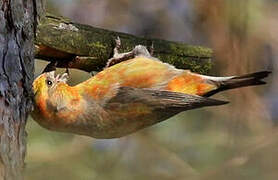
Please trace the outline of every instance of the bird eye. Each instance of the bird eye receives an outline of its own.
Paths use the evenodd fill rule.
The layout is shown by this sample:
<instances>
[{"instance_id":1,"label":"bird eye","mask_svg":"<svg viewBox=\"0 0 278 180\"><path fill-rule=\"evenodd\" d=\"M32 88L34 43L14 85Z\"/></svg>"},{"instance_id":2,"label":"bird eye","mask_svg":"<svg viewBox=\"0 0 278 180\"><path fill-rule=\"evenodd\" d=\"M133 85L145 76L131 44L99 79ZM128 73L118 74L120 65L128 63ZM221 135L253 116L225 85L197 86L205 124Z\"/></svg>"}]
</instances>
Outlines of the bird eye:
<instances>
[{"instance_id":1,"label":"bird eye","mask_svg":"<svg viewBox=\"0 0 278 180\"><path fill-rule=\"evenodd\" d=\"M53 84L52 81L48 80L46 81L47 85L51 86Z\"/></svg>"}]
</instances>

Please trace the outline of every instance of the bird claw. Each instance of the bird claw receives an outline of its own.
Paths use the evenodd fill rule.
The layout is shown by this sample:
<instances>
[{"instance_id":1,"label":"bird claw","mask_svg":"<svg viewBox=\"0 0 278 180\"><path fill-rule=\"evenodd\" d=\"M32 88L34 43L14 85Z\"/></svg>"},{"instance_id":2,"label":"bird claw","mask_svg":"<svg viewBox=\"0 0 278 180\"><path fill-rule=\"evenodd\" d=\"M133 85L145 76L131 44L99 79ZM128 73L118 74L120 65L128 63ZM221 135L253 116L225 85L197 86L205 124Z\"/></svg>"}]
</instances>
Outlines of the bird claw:
<instances>
[{"instance_id":1,"label":"bird claw","mask_svg":"<svg viewBox=\"0 0 278 180\"><path fill-rule=\"evenodd\" d=\"M116 39L115 38L115 43L116 43L115 47L113 51L114 52L113 57L108 60L106 65L105 68L107 68L116 64L120 63L120 62L128 60L133 58L139 56L151 57L153 53L153 42L152 45L150 48L150 53L148 50L145 46L141 45L137 45L132 51L124 53L119 53L119 49L121 45L121 41L118 35Z\"/></svg>"}]
</instances>

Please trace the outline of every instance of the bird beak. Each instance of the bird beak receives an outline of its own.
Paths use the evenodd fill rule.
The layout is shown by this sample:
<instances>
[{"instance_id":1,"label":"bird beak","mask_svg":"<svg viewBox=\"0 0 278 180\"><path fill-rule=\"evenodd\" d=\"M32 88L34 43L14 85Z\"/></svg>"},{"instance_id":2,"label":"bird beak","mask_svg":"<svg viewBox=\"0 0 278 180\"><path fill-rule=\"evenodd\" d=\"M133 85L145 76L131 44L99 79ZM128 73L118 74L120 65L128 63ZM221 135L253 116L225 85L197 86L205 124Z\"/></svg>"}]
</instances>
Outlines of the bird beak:
<instances>
[{"instance_id":1,"label":"bird beak","mask_svg":"<svg viewBox=\"0 0 278 180\"><path fill-rule=\"evenodd\" d=\"M59 74L54 78L56 83L62 82L66 83L69 77L68 73L64 73L62 74L63 75ZM49 72L52 73L54 73L54 71Z\"/></svg>"},{"instance_id":2,"label":"bird beak","mask_svg":"<svg viewBox=\"0 0 278 180\"><path fill-rule=\"evenodd\" d=\"M68 73L63 73L61 77L60 76L59 81L61 81L65 83L66 83L69 77Z\"/></svg>"}]
</instances>

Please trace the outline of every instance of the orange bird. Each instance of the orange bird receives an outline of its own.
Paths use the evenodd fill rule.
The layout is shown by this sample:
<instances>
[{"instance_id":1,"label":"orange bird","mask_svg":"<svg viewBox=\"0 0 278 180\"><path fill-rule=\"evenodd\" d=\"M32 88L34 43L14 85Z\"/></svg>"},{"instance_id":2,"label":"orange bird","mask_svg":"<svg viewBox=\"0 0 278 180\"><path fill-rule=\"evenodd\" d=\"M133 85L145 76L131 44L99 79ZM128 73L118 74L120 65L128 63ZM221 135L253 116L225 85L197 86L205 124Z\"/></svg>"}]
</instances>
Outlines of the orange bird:
<instances>
[{"instance_id":1,"label":"orange bird","mask_svg":"<svg viewBox=\"0 0 278 180\"><path fill-rule=\"evenodd\" d=\"M33 87L35 104L35 108L32 114L33 119L37 121L42 126L52 130L67 132L90 136L96 138L116 138L124 136L167 119L181 112L188 110L202 107L226 104L226 102L213 99L206 97L223 90L231 89L246 86L265 84L261 79L266 77L270 72L264 71L242 76L220 77L216 77L206 76L194 73L187 70L178 69L151 56L146 50L144 46L137 46L135 49L135 57L131 59L123 61L105 69L86 81L71 87L66 83L67 79L67 74L59 75L55 77L54 71L43 73L34 80Z\"/></svg>"}]
</instances>

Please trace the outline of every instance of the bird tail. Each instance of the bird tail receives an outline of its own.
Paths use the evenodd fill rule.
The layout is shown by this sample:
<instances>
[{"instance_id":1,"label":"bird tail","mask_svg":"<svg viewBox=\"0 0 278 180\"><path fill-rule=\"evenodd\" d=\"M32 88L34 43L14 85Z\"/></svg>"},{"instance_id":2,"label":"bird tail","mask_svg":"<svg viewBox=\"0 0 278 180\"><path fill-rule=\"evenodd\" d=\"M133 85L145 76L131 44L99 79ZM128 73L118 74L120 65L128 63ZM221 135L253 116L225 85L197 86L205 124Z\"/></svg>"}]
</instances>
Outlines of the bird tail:
<instances>
[{"instance_id":1,"label":"bird tail","mask_svg":"<svg viewBox=\"0 0 278 180\"><path fill-rule=\"evenodd\" d=\"M266 78L271 72L269 71L259 71L261 72L257 72L240 76L223 77L222 79L221 77L213 78L214 77L209 78L209 79L215 82L218 86L218 88L205 94L207 97L215 94L221 91L237 88L249 86L253 86L267 84L262 79Z\"/></svg>"}]
</instances>

